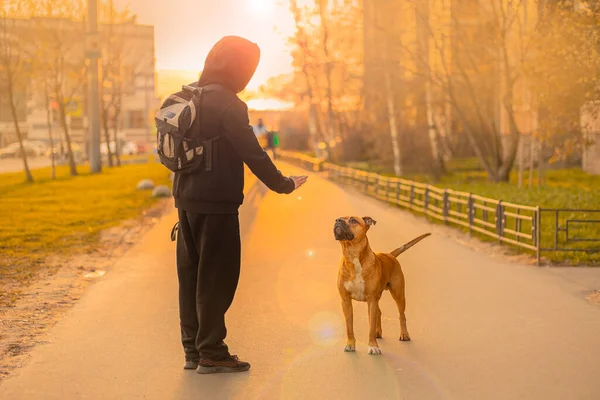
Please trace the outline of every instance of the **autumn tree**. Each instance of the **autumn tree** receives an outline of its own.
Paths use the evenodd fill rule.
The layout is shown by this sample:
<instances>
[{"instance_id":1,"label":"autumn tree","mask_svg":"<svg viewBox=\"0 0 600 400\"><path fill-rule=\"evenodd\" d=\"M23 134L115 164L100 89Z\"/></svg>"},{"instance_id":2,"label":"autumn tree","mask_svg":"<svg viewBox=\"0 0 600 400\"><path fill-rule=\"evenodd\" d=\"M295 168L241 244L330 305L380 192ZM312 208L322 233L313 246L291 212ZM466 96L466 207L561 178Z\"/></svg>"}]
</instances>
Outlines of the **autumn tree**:
<instances>
[{"instance_id":1,"label":"autumn tree","mask_svg":"<svg viewBox=\"0 0 600 400\"><path fill-rule=\"evenodd\" d=\"M342 160L347 157L344 142L355 135L360 126L362 97L360 31L356 29L356 20L360 15L360 10L353 1L331 1L317 0L312 3L306 2L301 6L296 0L290 0L290 9L294 18L296 30L290 41L294 58L295 77L291 80L303 88L299 100L308 105L309 127L313 141L324 144L330 156Z\"/></svg>"},{"instance_id":2,"label":"autumn tree","mask_svg":"<svg viewBox=\"0 0 600 400\"><path fill-rule=\"evenodd\" d=\"M311 136L335 145L335 139L347 140L341 122L352 114L364 144L364 153L373 161L392 166L397 176L413 170L424 170L438 176L445 171L444 159L458 152L475 155L491 181L499 182L508 180L524 137L533 137L552 150L547 158L541 150L539 165L583 145L580 122L582 111L590 113L597 109L599 94L598 22L600 5L592 0L488 0L374 0L361 2L320 0L299 2L292 0L290 4L296 25L296 33L291 39L295 70L289 85L302 87L303 99L310 104L309 121Z\"/></svg>"},{"instance_id":3,"label":"autumn tree","mask_svg":"<svg viewBox=\"0 0 600 400\"><path fill-rule=\"evenodd\" d=\"M125 52L130 51L135 52L135 49L131 49L126 45L127 41L124 35L123 24L132 18L128 10L116 8L113 0L107 0L100 4L101 8L102 36L102 46L103 50L101 87L102 91L101 102L101 108L102 124L107 151L109 167L113 167L114 162L117 166L121 165L118 136L118 124L121 114L121 106L124 86L129 83L124 82L125 77L123 71L125 67L124 62ZM112 140L115 144L115 150L114 155L111 147L111 125L112 129Z\"/></svg>"},{"instance_id":4,"label":"autumn tree","mask_svg":"<svg viewBox=\"0 0 600 400\"><path fill-rule=\"evenodd\" d=\"M127 8L119 8L110 0L106 0L101 5L101 41L103 50L102 75L102 93L101 100L103 130L108 152L109 167L113 165L112 157L116 166L121 165L119 132L123 106L124 98L135 93L136 85L147 85L149 77L148 72L154 70L154 65L145 63L140 60L150 60L142 54L148 50L140 45L132 31L135 27L135 18ZM113 155L109 145L111 141L115 143L115 150Z\"/></svg>"},{"instance_id":5,"label":"autumn tree","mask_svg":"<svg viewBox=\"0 0 600 400\"><path fill-rule=\"evenodd\" d=\"M543 147L539 152L539 164L561 160L581 151L586 144L581 121L581 114L597 114L598 110L597 102L600 98L600 56L599 52L600 40L600 7L596 1L583 1L579 2L556 0L539 3L537 23L532 32L532 50L537 56L530 59L526 66L527 77L531 84L539 114L539 127L536 137Z\"/></svg>"}]
</instances>

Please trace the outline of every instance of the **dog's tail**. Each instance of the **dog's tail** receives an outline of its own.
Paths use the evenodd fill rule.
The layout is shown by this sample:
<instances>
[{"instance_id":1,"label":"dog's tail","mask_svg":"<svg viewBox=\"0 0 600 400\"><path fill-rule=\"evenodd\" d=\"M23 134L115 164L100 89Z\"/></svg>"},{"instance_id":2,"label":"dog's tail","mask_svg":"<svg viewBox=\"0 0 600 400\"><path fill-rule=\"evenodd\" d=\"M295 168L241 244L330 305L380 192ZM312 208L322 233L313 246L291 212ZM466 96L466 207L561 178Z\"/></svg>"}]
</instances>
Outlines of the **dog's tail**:
<instances>
[{"instance_id":1,"label":"dog's tail","mask_svg":"<svg viewBox=\"0 0 600 400\"><path fill-rule=\"evenodd\" d=\"M422 240L431 235L431 233L427 233L416 238L407 243L391 252L390 254L396 257L403 253Z\"/></svg>"}]
</instances>

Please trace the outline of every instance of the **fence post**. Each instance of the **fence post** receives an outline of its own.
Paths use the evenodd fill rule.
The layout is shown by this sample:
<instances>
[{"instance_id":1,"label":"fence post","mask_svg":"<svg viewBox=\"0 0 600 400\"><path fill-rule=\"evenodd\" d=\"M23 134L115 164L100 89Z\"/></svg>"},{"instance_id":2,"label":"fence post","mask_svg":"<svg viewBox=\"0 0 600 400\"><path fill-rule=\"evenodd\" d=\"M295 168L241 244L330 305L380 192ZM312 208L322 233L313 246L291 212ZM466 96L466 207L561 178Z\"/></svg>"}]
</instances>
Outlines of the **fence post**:
<instances>
[{"instance_id":1,"label":"fence post","mask_svg":"<svg viewBox=\"0 0 600 400\"><path fill-rule=\"evenodd\" d=\"M429 198L429 185L426 185L424 193L424 210L425 214L428 214Z\"/></svg>"},{"instance_id":2,"label":"fence post","mask_svg":"<svg viewBox=\"0 0 600 400\"><path fill-rule=\"evenodd\" d=\"M396 189L396 202L398 207L401 207L400 197L401 193L401 182L397 182Z\"/></svg>"},{"instance_id":3,"label":"fence post","mask_svg":"<svg viewBox=\"0 0 600 400\"><path fill-rule=\"evenodd\" d=\"M444 189L443 200L443 211L444 221L447 225L448 222L449 212L449 195L447 189Z\"/></svg>"},{"instance_id":4,"label":"fence post","mask_svg":"<svg viewBox=\"0 0 600 400\"><path fill-rule=\"evenodd\" d=\"M496 228L499 243L502 243L502 240L504 228L504 207L502 203L502 200L499 200L497 204L495 216Z\"/></svg>"},{"instance_id":5,"label":"fence post","mask_svg":"<svg viewBox=\"0 0 600 400\"><path fill-rule=\"evenodd\" d=\"M412 210L414 205L415 193L415 189L414 184L415 183L411 182L410 187L410 209Z\"/></svg>"},{"instance_id":6,"label":"fence post","mask_svg":"<svg viewBox=\"0 0 600 400\"><path fill-rule=\"evenodd\" d=\"M386 191L386 202L389 201L390 184L391 183L389 179L387 180Z\"/></svg>"},{"instance_id":7,"label":"fence post","mask_svg":"<svg viewBox=\"0 0 600 400\"><path fill-rule=\"evenodd\" d=\"M473 198L471 193L469 193L468 204L468 215L469 231L469 235L472 236L472 230L474 219L474 214L475 212Z\"/></svg>"}]
</instances>

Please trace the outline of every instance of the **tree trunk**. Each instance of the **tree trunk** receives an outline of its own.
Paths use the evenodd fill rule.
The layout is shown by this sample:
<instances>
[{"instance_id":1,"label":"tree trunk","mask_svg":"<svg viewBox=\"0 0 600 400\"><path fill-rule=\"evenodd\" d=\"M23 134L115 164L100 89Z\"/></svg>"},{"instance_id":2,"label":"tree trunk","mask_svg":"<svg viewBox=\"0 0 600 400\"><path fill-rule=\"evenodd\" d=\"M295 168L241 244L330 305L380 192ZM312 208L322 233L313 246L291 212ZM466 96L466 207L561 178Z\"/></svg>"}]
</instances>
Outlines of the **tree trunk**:
<instances>
[{"instance_id":1,"label":"tree trunk","mask_svg":"<svg viewBox=\"0 0 600 400\"><path fill-rule=\"evenodd\" d=\"M443 155L441 148L439 134L438 130L436 129L433 112L431 96L431 84L428 80L426 84L426 106L428 129L429 136L432 153L433 165L433 173L436 179L446 172L446 170Z\"/></svg>"},{"instance_id":2,"label":"tree trunk","mask_svg":"<svg viewBox=\"0 0 600 400\"><path fill-rule=\"evenodd\" d=\"M540 187L543 185L544 181L544 144L541 138L540 138L539 142L538 153L538 187Z\"/></svg>"},{"instance_id":3,"label":"tree trunk","mask_svg":"<svg viewBox=\"0 0 600 400\"><path fill-rule=\"evenodd\" d=\"M54 180L56 179L55 164L56 166L55 159L54 144L52 128L52 117L50 107L50 99L49 92L47 87L45 87L45 92L46 112L49 140L51 152L51 179Z\"/></svg>"},{"instance_id":4,"label":"tree trunk","mask_svg":"<svg viewBox=\"0 0 600 400\"><path fill-rule=\"evenodd\" d=\"M389 41L387 32L384 38L384 42L382 48L383 53L382 55L384 82L385 99L387 107L387 117L389 125L394 163L394 169L395 175L399 177L402 176L403 172L402 154L400 145L398 125L396 115L396 105L392 83Z\"/></svg>"},{"instance_id":5,"label":"tree trunk","mask_svg":"<svg viewBox=\"0 0 600 400\"><path fill-rule=\"evenodd\" d=\"M73 153L71 144L71 140L68 126L66 118L66 113L63 96L59 96L60 92L58 92L56 97L58 100L60 117L67 147L67 152L69 163L71 177L78 175L75 161Z\"/></svg>"},{"instance_id":6,"label":"tree trunk","mask_svg":"<svg viewBox=\"0 0 600 400\"><path fill-rule=\"evenodd\" d=\"M523 137L521 136L519 141L518 160L518 188L521 189L523 185L523 181L524 159L524 148Z\"/></svg>"},{"instance_id":7,"label":"tree trunk","mask_svg":"<svg viewBox=\"0 0 600 400\"><path fill-rule=\"evenodd\" d=\"M17 111L14 99L13 85L14 83L13 78L9 72L8 83L8 92L11 110L12 115L16 133L19 143L21 154L23 161L24 167L24 171L26 175L26 181L30 183L34 183L34 180L29 167L27 157L27 153L23 143L23 139L19 124Z\"/></svg>"},{"instance_id":8,"label":"tree trunk","mask_svg":"<svg viewBox=\"0 0 600 400\"><path fill-rule=\"evenodd\" d=\"M103 126L105 137L106 144L107 148L108 166L112 168L113 166L113 155L110 146L110 133L108 119L108 110L104 108L103 113Z\"/></svg>"},{"instance_id":9,"label":"tree trunk","mask_svg":"<svg viewBox=\"0 0 600 400\"><path fill-rule=\"evenodd\" d=\"M502 168L498 173L495 179L494 178L494 182L509 182L510 180L510 173L511 169Z\"/></svg>"},{"instance_id":10,"label":"tree trunk","mask_svg":"<svg viewBox=\"0 0 600 400\"><path fill-rule=\"evenodd\" d=\"M502 163L499 169L499 174L502 178L500 180L508 182L510 177L510 173L514 165L518 149L519 136L515 136L511 135L506 139L510 140L507 150L507 155L502 161Z\"/></svg>"},{"instance_id":11,"label":"tree trunk","mask_svg":"<svg viewBox=\"0 0 600 400\"><path fill-rule=\"evenodd\" d=\"M396 176L402 176L402 160L399 142L399 134L397 126L396 113L396 109L390 74L386 66L385 79L385 84L388 118L392 143L392 149L394 157L394 171Z\"/></svg>"},{"instance_id":12,"label":"tree trunk","mask_svg":"<svg viewBox=\"0 0 600 400\"><path fill-rule=\"evenodd\" d=\"M102 94L101 99L103 115L102 116L103 129L107 148L108 165L111 169L113 166L113 155L110 146L109 111L110 104L106 104L107 101L104 95L104 89L106 81L111 74L110 73L111 62L113 61L112 42L113 38L114 14L114 5L113 0L109 0L109 12L108 35L106 39L106 49L107 57L104 59L108 62L102 68L102 79L101 86Z\"/></svg>"},{"instance_id":13,"label":"tree trunk","mask_svg":"<svg viewBox=\"0 0 600 400\"><path fill-rule=\"evenodd\" d=\"M115 121L113 135L113 139L115 143L115 154L114 152L116 162L116 166L120 167L121 166L119 142L118 137L119 120L121 111L119 107L115 107L115 117L114 115Z\"/></svg>"},{"instance_id":14,"label":"tree trunk","mask_svg":"<svg viewBox=\"0 0 600 400\"><path fill-rule=\"evenodd\" d=\"M308 129L312 147L317 157L320 157L320 150L318 146L319 140L318 128L317 115L316 116L317 111L315 106L312 102L312 98L308 100L311 102L309 110Z\"/></svg>"}]
</instances>

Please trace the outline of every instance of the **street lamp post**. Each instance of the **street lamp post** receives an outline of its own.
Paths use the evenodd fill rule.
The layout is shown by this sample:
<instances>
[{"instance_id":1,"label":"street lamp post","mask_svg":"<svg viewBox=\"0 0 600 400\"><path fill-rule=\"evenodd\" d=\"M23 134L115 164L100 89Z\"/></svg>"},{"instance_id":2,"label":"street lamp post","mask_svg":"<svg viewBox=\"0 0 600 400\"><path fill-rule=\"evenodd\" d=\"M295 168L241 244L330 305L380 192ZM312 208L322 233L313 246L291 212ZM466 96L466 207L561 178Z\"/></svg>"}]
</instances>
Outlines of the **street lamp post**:
<instances>
[{"instance_id":1,"label":"street lamp post","mask_svg":"<svg viewBox=\"0 0 600 400\"><path fill-rule=\"evenodd\" d=\"M97 0L88 0L88 30L86 52L86 57L89 63L88 65L89 94L88 117L89 123L90 145L89 152L91 173L97 173L101 172L100 137L100 110L99 87L99 74L101 57L100 44L98 29L98 4Z\"/></svg>"}]
</instances>

